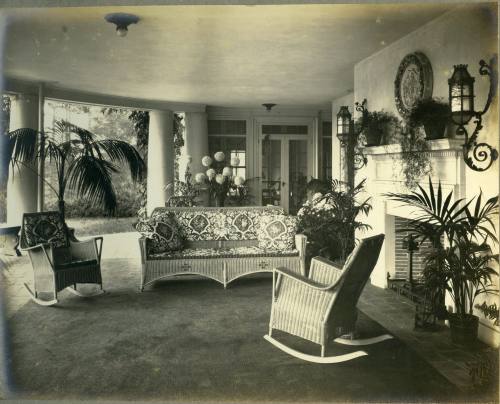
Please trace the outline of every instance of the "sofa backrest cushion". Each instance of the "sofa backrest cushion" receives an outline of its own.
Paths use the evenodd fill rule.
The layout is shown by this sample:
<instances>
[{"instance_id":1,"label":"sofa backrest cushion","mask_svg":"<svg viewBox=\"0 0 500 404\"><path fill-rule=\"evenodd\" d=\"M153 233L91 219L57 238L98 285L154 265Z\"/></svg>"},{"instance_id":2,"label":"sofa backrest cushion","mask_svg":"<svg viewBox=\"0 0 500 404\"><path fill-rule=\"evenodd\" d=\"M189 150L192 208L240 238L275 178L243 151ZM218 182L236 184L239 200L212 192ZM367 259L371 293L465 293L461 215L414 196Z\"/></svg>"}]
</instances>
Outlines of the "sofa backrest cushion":
<instances>
[{"instance_id":1,"label":"sofa backrest cushion","mask_svg":"<svg viewBox=\"0 0 500 404\"><path fill-rule=\"evenodd\" d=\"M263 249L270 250L277 250L286 251L293 250L295 246L295 238L297 222L296 217L291 216L287 216L283 214L270 214L261 216L258 223L258 246Z\"/></svg>"},{"instance_id":2,"label":"sofa backrest cushion","mask_svg":"<svg viewBox=\"0 0 500 404\"><path fill-rule=\"evenodd\" d=\"M179 226L175 217L172 213L168 213L161 218L151 218L139 221L136 225L136 229L144 236L151 240L147 243L148 249L147 254L165 253L164 252L180 250L184 247L184 241L183 234Z\"/></svg>"},{"instance_id":3,"label":"sofa backrest cushion","mask_svg":"<svg viewBox=\"0 0 500 404\"><path fill-rule=\"evenodd\" d=\"M172 208L170 207L155 208L150 217L161 220L169 214L173 214L177 221L185 239L189 242L204 241L229 241L256 240L257 236L259 219L266 216L285 213L281 207L228 207L220 208L198 207L189 208L185 207Z\"/></svg>"}]
</instances>

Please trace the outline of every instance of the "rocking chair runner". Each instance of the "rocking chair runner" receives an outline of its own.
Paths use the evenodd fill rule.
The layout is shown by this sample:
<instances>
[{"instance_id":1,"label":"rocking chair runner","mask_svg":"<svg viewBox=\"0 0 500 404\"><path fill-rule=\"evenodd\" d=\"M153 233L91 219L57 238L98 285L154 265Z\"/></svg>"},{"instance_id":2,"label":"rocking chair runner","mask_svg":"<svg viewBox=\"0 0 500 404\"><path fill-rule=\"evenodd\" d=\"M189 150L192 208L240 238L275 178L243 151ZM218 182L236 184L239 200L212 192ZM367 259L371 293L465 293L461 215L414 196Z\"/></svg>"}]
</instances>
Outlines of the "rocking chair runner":
<instances>
[{"instance_id":1,"label":"rocking chair runner","mask_svg":"<svg viewBox=\"0 0 500 404\"><path fill-rule=\"evenodd\" d=\"M57 211L30 213L23 214L20 242L21 249L28 252L32 264L34 276L34 293L25 282L24 286L28 291L32 300L40 305L49 306L57 303L57 293L65 288L77 295L87 297L103 293L100 263L103 238L97 237L83 241L78 241L70 234L66 225ZM100 291L86 294L76 290L79 283L90 283L100 285ZM50 292L54 295L49 301L40 298L39 293Z\"/></svg>"},{"instance_id":2,"label":"rocking chair runner","mask_svg":"<svg viewBox=\"0 0 500 404\"><path fill-rule=\"evenodd\" d=\"M335 338L335 342L350 345L366 345L392 338L389 334L363 340L353 340L357 315L357 302L366 283L377 261L384 238L383 234L363 239L350 256L342 269L336 268L331 261L318 257L312 259L308 278L303 277L284 268L276 268L273 272L273 296L269 330L269 334L264 337L274 345L286 352L301 359L319 363L335 363L353 359L367 354L364 350L344 355L325 357L325 348L329 338ZM271 336L273 329L284 331L321 345L321 357L301 353L280 343ZM336 337L350 335L351 340Z\"/></svg>"}]
</instances>

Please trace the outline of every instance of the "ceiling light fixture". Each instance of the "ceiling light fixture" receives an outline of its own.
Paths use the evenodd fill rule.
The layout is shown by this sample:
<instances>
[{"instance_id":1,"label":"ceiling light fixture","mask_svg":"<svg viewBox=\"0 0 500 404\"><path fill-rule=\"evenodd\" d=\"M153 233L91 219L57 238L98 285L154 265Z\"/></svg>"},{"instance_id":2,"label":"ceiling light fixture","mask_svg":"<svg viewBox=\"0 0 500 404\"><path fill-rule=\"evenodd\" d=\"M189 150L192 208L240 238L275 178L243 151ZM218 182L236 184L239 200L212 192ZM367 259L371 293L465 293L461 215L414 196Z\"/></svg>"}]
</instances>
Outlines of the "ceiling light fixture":
<instances>
[{"instance_id":1,"label":"ceiling light fixture","mask_svg":"<svg viewBox=\"0 0 500 404\"><path fill-rule=\"evenodd\" d=\"M111 13L104 16L105 20L116 25L116 34L121 37L126 36L128 31L128 26L131 24L135 24L139 21L139 17L135 15L131 14L123 13Z\"/></svg>"},{"instance_id":2,"label":"ceiling light fixture","mask_svg":"<svg viewBox=\"0 0 500 404\"><path fill-rule=\"evenodd\" d=\"M261 105L264 106L269 113L273 107L277 105L273 103L265 103Z\"/></svg>"}]
</instances>

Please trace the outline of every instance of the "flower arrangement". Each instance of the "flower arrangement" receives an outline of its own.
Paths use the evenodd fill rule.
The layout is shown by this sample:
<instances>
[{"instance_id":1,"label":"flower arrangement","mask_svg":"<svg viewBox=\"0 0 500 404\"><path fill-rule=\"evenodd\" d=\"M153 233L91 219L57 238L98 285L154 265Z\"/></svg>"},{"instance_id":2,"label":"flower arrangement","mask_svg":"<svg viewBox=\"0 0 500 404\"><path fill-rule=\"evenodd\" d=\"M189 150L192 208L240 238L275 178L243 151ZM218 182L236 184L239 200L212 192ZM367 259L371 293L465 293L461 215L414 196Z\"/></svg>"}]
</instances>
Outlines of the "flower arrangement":
<instances>
[{"instance_id":1,"label":"flower arrangement","mask_svg":"<svg viewBox=\"0 0 500 404\"><path fill-rule=\"evenodd\" d=\"M194 178L196 184L201 185L208 185L209 198L214 201L216 206L224 206L224 202L229 193L237 195L245 192L245 180L239 176L233 176L233 167L239 165L240 161L238 157L232 157L229 165L225 164L226 157L223 151L219 151L214 154L213 159L209 156L204 156L201 161L202 165L208 169L205 173L201 172L197 173Z\"/></svg>"}]
</instances>

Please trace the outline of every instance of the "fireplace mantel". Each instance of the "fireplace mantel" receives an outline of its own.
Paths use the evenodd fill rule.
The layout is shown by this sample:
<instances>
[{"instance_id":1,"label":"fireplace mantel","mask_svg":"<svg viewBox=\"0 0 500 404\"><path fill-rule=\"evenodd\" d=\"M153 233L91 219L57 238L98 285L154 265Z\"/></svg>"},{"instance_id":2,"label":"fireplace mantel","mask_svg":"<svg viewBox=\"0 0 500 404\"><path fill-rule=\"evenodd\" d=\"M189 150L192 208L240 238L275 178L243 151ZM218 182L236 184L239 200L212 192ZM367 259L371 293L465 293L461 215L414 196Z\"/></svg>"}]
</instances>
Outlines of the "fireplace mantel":
<instances>
[{"instance_id":1,"label":"fireplace mantel","mask_svg":"<svg viewBox=\"0 0 500 404\"><path fill-rule=\"evenodd\" d=\"M444 139L428 140L426 142L429 148L428 152L433 154L438 151L462 151L463 139L454 139L446 138ZM398 154L402 153L402 149L400 144L390 144L388 145L367 147L363 148L363 153L366 155L376 156L385 155Z\"/></svg>"}]
</instances>

